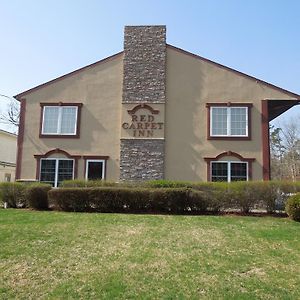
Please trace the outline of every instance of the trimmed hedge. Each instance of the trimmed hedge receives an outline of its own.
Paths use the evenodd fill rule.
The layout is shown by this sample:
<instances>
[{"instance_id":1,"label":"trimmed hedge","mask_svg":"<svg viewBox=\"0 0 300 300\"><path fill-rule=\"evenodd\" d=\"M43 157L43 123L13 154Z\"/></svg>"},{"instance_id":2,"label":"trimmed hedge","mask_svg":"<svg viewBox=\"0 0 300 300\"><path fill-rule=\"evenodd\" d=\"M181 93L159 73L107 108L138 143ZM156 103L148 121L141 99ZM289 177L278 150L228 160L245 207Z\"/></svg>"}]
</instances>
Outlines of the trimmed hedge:
<instances>
[{"instance_id":1,"label":"trimmed hedge","mask_svg":"<svg viewBox=\"0 0 300 300\"><path fill-rule=\"evenodd\" d=\"M55 189L51 190L48 194L54 209L65 211L86 212L141 212L145 213L150 212L157 213L184 214L189 213L196 214L208 211L215 213L228 210L236 209L242 212L247 213L254 209L265 210L271 214L277 210L283 210L288 197L300 189L300 183L270 181L266 182L245 182L219 183L215 182L201 183L176 182L161 180L163 181L152 181L135 184L131 183L124 183L120 184L107 182L105 187L105 181L87 181L77 180L68 182L67 186L77 185L81 186L88 183L90 187L75 187ZM40 206L32 204L30 206L36 209L47 209L48 205ZM160 186L168 186L163 188Z\"/></svg>"},{"instance_id":2,"label":"trimmed hedge","mask_svg":"<svg viewBox=\"0 0 300 300\"><path fill-rule=\"evenodd\" d=\"M115 182L103 180L88 180L76 179L74 180L65 180L61 183L60 187L65 188L85 187L103 187L107 186L108 187L112 187L120 185L120 184Z\"/></svg>"},{"instance_id":3,"label":"trimmed hedge","mask_svg":"<svg viewBox=\"0 0 300 300\"><path fill-rule=\"evenodd\" d=\"M285 208L287 213L290 218L296 221L299 221L300 223L300 193L297 193L289 198L286 204L286 208Z\"/></svg>"},{"instance_id":4,"label":"trimmed hedge","mask_svg":"<svg viewBox=\"0 0 300 300\"><path fill-rule=\"evenodd\" d=\"M83 212L81 211L110 212L142 212L169 213L174 214L179 213L204 212L207 208L207 204L203 193L198 191L194 191L190 189L170 189L166 188L162 189L128 188L100 187L94 188L70 188L52 189L48 194L51 202L57 210Z\"/></svg>"},{"instance_id":5,"label":"trimmed hedge","mask_svg":"<svg viewBox=\"0 0 300 300\"><path fill-rule=\"evenodd\" d=\"M51 185L39 183L33 183L35 184L31 184L26 187L26 199L28 207L38 210L46 210L49 208L48 197L48 191L51 190Z\"/></svg>"},{"instance_id":6,"label":"trimmed hedge","mask_svg":"<svg viewBox=\"0 0 300 300\"><path fill-rule=\"evenodd\" d=\"M8 207L13 208L22 207L26 207L26 194L25 196L26 191L26 187L24 184L16 182L2 182L4 183L0 183L0 202L4 203L5 202L6 202Z\"/></svg>"},{"instance_id":7,"label":"trimmed hedge","mask_svg":"<svg viewBox=\"0 0 300 300\"><path fill-rule=\"evenodd\" d=\"M207 211L215 213L222 211L236 210L247 213L255 209L262 210L272 213L279 210L283 211L287 200L290 195L300 191L300 182L263 181L235 182L230 183L214 182L184 182L161 180L142 182L127 182L117 183L100 180L95 181L73 180L63 182L63 188L54 189L49 192L51 203L48 203L47 193L52 187L39 183L30 184L16 183L0 183L0 202L7 202L9 207L29 207L40 210L48 209L49 205L59 210L70 211L120 212L141 212L176 213L201 213Z\"/></svg>"}]
</instances>

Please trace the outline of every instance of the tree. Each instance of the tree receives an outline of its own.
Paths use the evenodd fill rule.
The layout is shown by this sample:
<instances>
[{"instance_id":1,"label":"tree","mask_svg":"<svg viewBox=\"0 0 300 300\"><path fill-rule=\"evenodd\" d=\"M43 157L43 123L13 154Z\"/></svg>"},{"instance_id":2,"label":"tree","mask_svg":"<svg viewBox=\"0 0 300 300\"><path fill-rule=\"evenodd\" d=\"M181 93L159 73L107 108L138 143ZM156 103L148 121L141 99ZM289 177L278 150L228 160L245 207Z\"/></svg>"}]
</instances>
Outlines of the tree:
<instances>
[{"instance_id":1,"label":"tree","mask_svg":"<svg viewBox=\"0 0 300 300\"><path fill-rule=\"evenodd\" d=\"M0 113L0 123L7 125L11 125L15 131L18 127L19 126L20 108L19 102L14 98L4 95L0 94L0 96L5 98L8 99L9 102L7 103L6 107L3 112Z\"/></svg>"},{"instance_id":2,"label":"tree","mask_svg":"<svg viewBox=\"0 0 300 300\"><path fill-rule=\"evenodd\" d=\"M285 123L283 127L270 126L270 142L271 164L271 173L273 179L287 179L295 181L300 173L300 134L299 127L295 119L290 119L288 123Z\"/></svg>"},{"instance_id":3,"label":"tree","mask_svg":"<svg viewBox=\"0 0 300 300\"><path fill-rule=\"evenodd\" d=\"M282 134L282 130L280 127L276 127L272 124L270 127L270 146L271 166L271 172L272 178L281 179L283 178L283 172L281 167L283 163L283 159L284 153L286 149L284 145L283 146L283 141L281 136Z\"/></svg>"}]
</instances>

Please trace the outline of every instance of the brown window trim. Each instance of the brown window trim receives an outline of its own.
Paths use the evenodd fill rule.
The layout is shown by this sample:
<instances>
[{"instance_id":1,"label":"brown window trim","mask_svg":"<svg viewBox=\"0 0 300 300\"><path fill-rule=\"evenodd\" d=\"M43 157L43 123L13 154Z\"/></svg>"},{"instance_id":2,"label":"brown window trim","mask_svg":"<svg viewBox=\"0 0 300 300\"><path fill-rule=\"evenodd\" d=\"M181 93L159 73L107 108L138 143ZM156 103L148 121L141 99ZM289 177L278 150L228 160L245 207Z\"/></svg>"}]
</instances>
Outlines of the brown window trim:
<instances>
[{"instance_id":1,"label":"brown window trim","mask_svg":"<svg viewBox=\"0 0 300 300\"><path fill-rule=\"evenodd\" d=\"M232 140L230 141L237 140L239 141L244 140L251 140L251 130L252 126L251 113L251 108L253 107L253 103L249 103L231 102L222 102L220 103L206 103L207 111L207 139L210 140ZM210 108L213 107L248 107L248 136L240 136L242 137L234 136L211 136L210 133L211 120L210 119Z\"/></svg>"},{"instance_id":2,"label":"brown window trim","mask_svg":"<svg viewBox=\"0 0 300 300\"><path fill-rule=\"evenodd\" d=\"M40 103L41 108L40 117L40 122L39 137L42 138L80 138L80 131L81 113L82 103L73 103L67 102L69 103L61 102L52 102L46 103L48 102L44 102ZM70 135L52 134L44 134L42 133L43 115L43 111L45 106L76 106L77 108L77 115L76 134L74 135Z\"/></svg>"},{"instance_id":3,"label":"brown window trim","mask_svg":"<svg viewBox=\"0 0 300 300\"><path fill-rule=\"evenodd\" d=\"M211 181L211 162L216 162L222 158L226 156L232 156L239 159L240 161L244 162L248 162L248 179L251 180L252 178L252 162L256 161L255 160L255 158L245 158L239 154L235 152L230 151L226 151L221 153L215 157L205 157L204 159L207 163L207 181Z\"/></svg>"},{"instance_id":4,"label":"brown window trim","mask_svg":"<svg viewBox=\"0 0 300 300\"><path fill-rule=\"evenodd\" d=\"M57 148L49 151L44 154L38 154L34 155L35 158L37 163L36 168L36 179L39 180L40 176L40 162L42 158L46 158L53 154L57 154L56 153L65 155L67 158L74 159L74 178L75 180L78 176L78 160L83 156L79 155L72 155L61 149Z\"/></svg>"},{"instance_id":5,"label":"brown window trim","mask_svg":"<svg viewBox=\"0 0 300 300\"><path fill-rule=\"evenodd\" d=\"M85 177L85 176L87 160L105 160L105 164L104 168L105 168L104 174L104 178L102 179L106 180L107 170L107 161L109 158L109 156L103 156L89 155L85 155L83 156L82 156L84 160L84 179Z\"/></svg>"}]
</instances>

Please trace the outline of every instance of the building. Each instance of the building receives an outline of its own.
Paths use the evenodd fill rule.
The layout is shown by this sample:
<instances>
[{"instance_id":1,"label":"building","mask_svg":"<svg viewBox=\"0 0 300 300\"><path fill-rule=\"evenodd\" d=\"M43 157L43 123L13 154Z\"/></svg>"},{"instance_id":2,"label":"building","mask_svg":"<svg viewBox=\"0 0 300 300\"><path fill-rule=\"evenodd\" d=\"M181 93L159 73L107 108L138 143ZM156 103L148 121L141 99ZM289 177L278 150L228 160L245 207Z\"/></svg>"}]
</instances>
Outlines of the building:
<instances>
[{"instance_id":1,"label":"building","mask_svg":"<svg viewBox=\"0 0 300 300\"><path fill-rule=\"evenodd\" d=\"M0 182L4 182L3 181L7 182L14 181L15 179L16 160L17 144L17 137L15 134L2 130L0 130L0 146L1 144L0 151Z\"/></svg>"},{"instance_id":2,"label":"building","mask_svg":"<svg viewBox=\"0 0 300 300\"><path fill-rule=\"evenodd\" d=\"M64 179L76 178L89 179L102 178L115 181L160 179L197 181L268 180L270 176L269 131L269 122L293 106L299 103L300 95L296 94L173 46L166 43L166 26L126 26L125 30L124 43L124 51L21 93L15 97L21 102L21 117L18 141L17 178L21 180L29 180L34 179L52 183L55 187Z\"/></svg>"}]
</instances>

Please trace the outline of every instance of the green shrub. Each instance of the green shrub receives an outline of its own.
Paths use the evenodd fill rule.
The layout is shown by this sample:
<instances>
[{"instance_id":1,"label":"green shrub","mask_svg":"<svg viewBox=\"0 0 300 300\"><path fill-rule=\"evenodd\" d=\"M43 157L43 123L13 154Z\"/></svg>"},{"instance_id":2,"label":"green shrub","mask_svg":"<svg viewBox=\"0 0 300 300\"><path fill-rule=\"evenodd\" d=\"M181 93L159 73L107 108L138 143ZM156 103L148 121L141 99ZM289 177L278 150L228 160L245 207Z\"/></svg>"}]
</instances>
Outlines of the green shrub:
<instances>
[{"instance_id":1,"label":"green shrub","mask_svg":"<svg viewBox=\"0 0 300 300\"><path fill-rule=\"evenodd\" d=\"M48 197L50 202L56 210L67 211L82 212L90 210L89 197L89 193L88 195L89 188L60 188L58 189L53 189L48 192Z\"/></svg>"},{"instance_id":2,"label":"green shrub","mask_svg":"<svg viewBox=\"0 0 300 300\"><path fill-rule=\"evenodd\" d=\"M140 183L144 186L150 188L193 188L196 184L196 183L181 181L162 180L151 180L143 183Z\"/></svg>"},{"instance_id":3,"label":"green shrub","mask_svg":"<svg viewBox=\"0 0 300 300\"><path fill-rule=\"evenodd\" d=\"M229 207L239 209L244 213L248 213L251 209L262 207L263 204L261 200L262 194L262 189L264 182L260 182L250 181L249 182L243 181L239 181L230 183L230 195L231 199Z\"/></svg>"},{"instance_id":4,"label":"green shrub","mask_svg":"<svg viewBox=\"0 0 300 300\"><path fill-rule=\"evenodd\" d=\"M0 183L0 198L2 203L7 202L8 207L14 208L19 207L26 207L26 199L25 195L26 187L24 184L15 182L2 182L4 183Z\"/></svg>"},{"instance_id":5,"label":"green shrub","mask_svg":"<svg viewBox=\"0 0 300 300\"><path fill-rule=\"evenodd\" d=\"M197 186L198 189L204 193L205 200L207 204L209 212L210 211L216 213L220 212L222 210L229 208L229 204L231 200L230 194L229 191L229 184L226 182L210 182L208 183L202 183Z\"/></svg>"},{"instance_id":6,"label":"green shrub","mask_svg":"<svg viewBox=\"0 0 300 300\"><path fill-rule=\"evenodd\" d=\"M300 193L297 193L289 198L286 204L285 211L286 209L286 212L290 218L296 221L300 221Z\"/></svg>"},{"instance_id":7,"label":"green shrub","mask_svg":"<svg viewBox=\"0 0 300 300\"><path fill-rule=\"evenodd\" d=\"M281 196L280 182L272 181L264 181L262 185L262 189L260 194L261 196L261 200L263 201L265 208L269 214L275 211L276 209L276 205L277 201Z\"/></svg>"},{"instance_id":8,"label":"green shrub","mask_svg":"<svg viewBox=\"0 0 300 300\"><path fill-rule=\"evenodd\" d=\"M60 187L66 188L81 187L98 187L109 186L107 187L117 186L118 184L119 183L103 180L86 180L77 179L73 180L67 180L63 181Z\"/></svg>"},{"instance_id":9,"label":"green shrub","mask_svg":"<svg viewBox=\"0 0 300 300\"><path fill-rule=\"evenodd\" d=\"M29 207L34 209L41 210L46 210L49 208L48 197L48 192L51 188L51 185L39 183L35 183L28 186L27 185L26 196L26 200Z\"/></svg>"},{"instance_id":10,"label":"green shrub","mask_svg":"<svg viewBox=\"0 0 300 300\"><path fill-rule=\"evenodd\" d=\"M170 213L182 213L187 210L188 202L188 193L187 189L171 188L156 188L158 189L149 190L150 194L150 201L149 205L150 210L155 212Z\"/></svg>"},{"instance_id":11,"label":"green shrub","mask_svg":"<svg viewBox=\"0 0 300 300\"><path fill-rule=\"evenodd\" d=\"M205 193L204 192L193 189L190 189L188 192L188 200L187 198L188 204L187 202L188 210L192 213L203 213L207 211L208 209L208 204L207 197L205 197Z\"/></svg>"}]
</instances>

